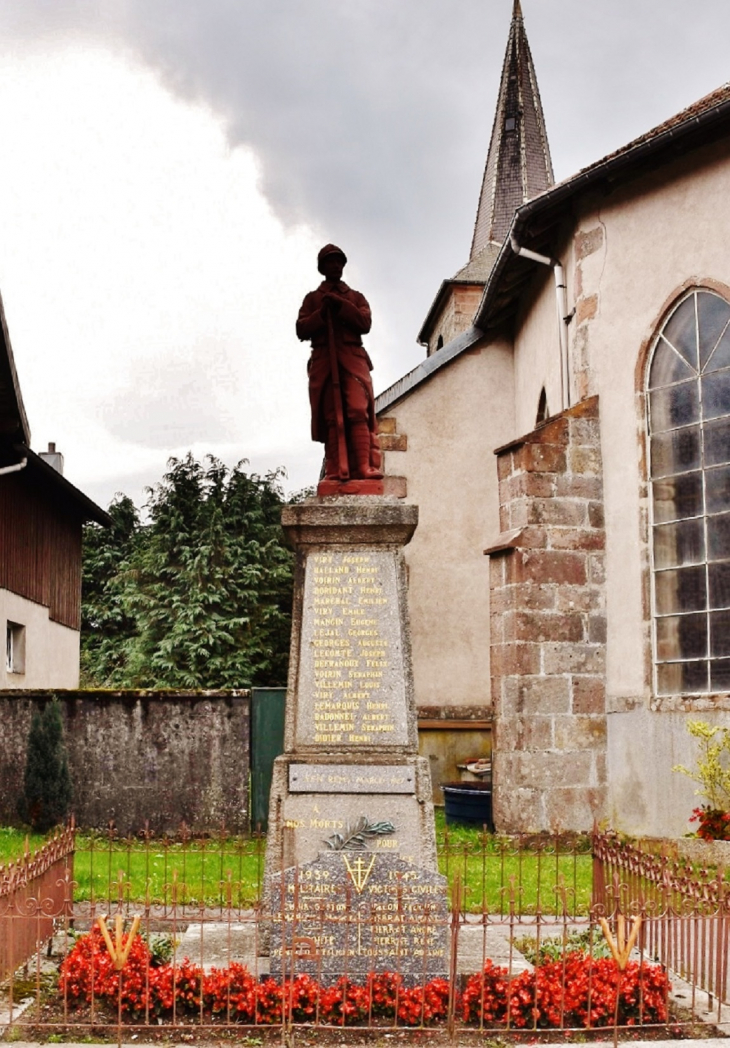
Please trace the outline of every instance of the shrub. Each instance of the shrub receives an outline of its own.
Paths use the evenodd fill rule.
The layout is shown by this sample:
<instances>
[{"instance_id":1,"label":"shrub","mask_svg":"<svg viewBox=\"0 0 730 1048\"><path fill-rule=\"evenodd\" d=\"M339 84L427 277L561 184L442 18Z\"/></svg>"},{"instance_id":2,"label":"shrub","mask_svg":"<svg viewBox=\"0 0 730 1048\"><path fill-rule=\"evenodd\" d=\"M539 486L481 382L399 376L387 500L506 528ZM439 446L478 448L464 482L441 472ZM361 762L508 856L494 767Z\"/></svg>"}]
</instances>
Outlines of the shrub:
<instances>
[{"instance_id":1,"label":"shrub","mask_svg":"<svg viewBox=\"0 0 730 1048\"><path fill-rule=\"evenodd\" d=\"M462 1018L467 1022L480 1022L490 1026L502 1021L506 1017L509 985L509 976L506 968L495 966L491 959L487 959L482 972L472 975L468 980L462 998Z\"/></svg>"},{"instance_id":2,"label":"shrub","mask_svg":"<svg viewBox=\"0 0 730 1048\"><path fill-rule=\"evenodd\" d=\"M282 1021L283 1013L283 1001L282 988L273 978L268 978L257 986L256 1005L256 1022L262 1024L277 1024Z\"/></svg>"},{"instance_id":3,"label":"shrub","mask_svg":"<svg viewBox=\"0 0 730 1048\"><path fill-rule=\"evenodd\" d=\"M44 833L65 820L70 807L72 790L64 742L60 704L55 697L52 702L46 704L42 712L34 711L28 738L23 791L18 803L18 812L23 821L30 824L37 832Z\"/></svg>"},{"instance_id":4,"label":"shrub","mask_svg":"<svg viewBox=\"0 0 730 1048\"><path fill-rule=\"evenodd\" d=\"M115 967L98 926L94 926L90 933L79 938L72 949L62 963L59 985L60 991L71 999L90 1001L94 997L118 1001L119 974ZM137 937L133 942L127 962L123 970L121 1010L135 1018L144 1013L148 1002L148 992L152 981L147 975L164 969L150 969L150 953L142 937Z\"/></svg>"},{"instance_id":5,"label":"shrub","mask_svg":"<svg viewBox=\"0 0 730 1048\"><path fill-rule=\"evenodd\" d=\"M412 1026L422 1025L429 1026L439 1021L446 1019L448 1012L449 990L448 980L437 978L430 981L424 986L418 986L404 990L399 1000L398 1013L398 1019L402 1024Z\"/></svg>"},{"instance_id":6,"label":"shrub","mask_svg":"<svg viewBox=\"0 0 730 1048\"><path fill-rule=\"evenodd\" d=\"M257 983L246 967L233 961L226 969L212 968L205 981L205 1005L212 1015L230 1016L234 1020L245 1022L252 1022L256 1011L256 995Z\"/></svg>"},{"instance_id":7,"label":"shrub","mask_svg":"<svg viewBox=\"0 0 730 1048\"><path fill-rule=\"evenodd\" d=\"M695 771L676 764L672 770L688 776L702 787L694 792L708 800L708 804L694 810L690 821L699 823L698 836L707 839L730 840L727 819L723 817L730 809L730 728L714 726L700 720L688 720L686 725L689 733L698 740L699 752Z\"/></svg>"},{"instance_id":8,"label":"shrub","mask_svg":"<svg viewBox=\"0 0 730 1048\"><path fill-rule=\"evenodd\" d=\"M539 943L535 937L526 937L515 940L515 946L531 964L538 965L551 961L561 960L564 954L579 952L596 958L611 956L610 949L605 939L593 928L584 928L580 930L574 930L563 936L547 937L541 939Z\"/></svg>"},{"instance_id":9,"label":"shrub","mask_svg":"<svg viewBox=\"0 0 730 1048\"><path fill-rule=\"evenodd\" d=\"M367 987L359 986L353 983L346 977L342 977L332 987L322 988L320 996L320 1017L323 1022L333 1025L358 1025L367 1021L370 1007L370 996Z\"/></svg>"}]
</instances>

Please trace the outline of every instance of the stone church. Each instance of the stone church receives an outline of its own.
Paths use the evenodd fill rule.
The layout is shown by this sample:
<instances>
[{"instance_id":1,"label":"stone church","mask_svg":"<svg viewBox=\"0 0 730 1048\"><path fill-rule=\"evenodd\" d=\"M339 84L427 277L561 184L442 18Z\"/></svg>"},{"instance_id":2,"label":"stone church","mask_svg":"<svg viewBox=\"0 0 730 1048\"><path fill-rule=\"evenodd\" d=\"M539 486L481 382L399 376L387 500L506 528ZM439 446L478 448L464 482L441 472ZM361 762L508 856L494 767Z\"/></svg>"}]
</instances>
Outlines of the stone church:
<instances>
[{"instance_id":1,"label":"stone church","mask_svg":"<svg viewBox=\"0 0 730 1048\"><path fill-rule=\"evenodd\" d=\"M468 262L440 287L419 334L427 357L377 398L388 488L420 506L420 526L407 550L416 694L422 712L458 725L477 713L492 724L494 815L498 831L587 830L598 819L626 832L683 835L697 800L692 782L671 770L676 763L692 764L695 751L685 723L691 717L730 727L730 268L726 216L730 171L730 85L723 86L644 135L555 185L545 123L519 1L515 1L497 106Z\"/></svg>"}]
</instances>

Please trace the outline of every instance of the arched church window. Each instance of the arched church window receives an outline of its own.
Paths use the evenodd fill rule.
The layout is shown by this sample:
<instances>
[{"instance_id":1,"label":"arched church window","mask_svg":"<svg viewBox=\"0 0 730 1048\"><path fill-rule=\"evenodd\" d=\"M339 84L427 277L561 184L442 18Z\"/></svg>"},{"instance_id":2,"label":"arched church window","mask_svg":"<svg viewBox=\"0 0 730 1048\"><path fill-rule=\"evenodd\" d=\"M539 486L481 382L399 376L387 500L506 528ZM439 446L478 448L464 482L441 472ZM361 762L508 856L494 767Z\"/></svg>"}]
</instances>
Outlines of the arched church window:
<instances>
[{"instance_id":1,"label":"arched church window","mask_svg":"<svg viewBox=\"0 0 730 1048\"><path fill-rule=\"evenodd\" d=\"M654 646L657 694L663 695L730 691L730 304L713 291L695 290L685 297L667 319L654 346L648 376L648 415L652 511Z\"/></svg>"},{"instance_id":2,"label":"arched church window","mask_svg":"<svg viewBox=\"0 0 730 1048\"><path fill-rule=\"evenodd\" d=\"M543 386L539 398L536 419L536 425L540 425L548 419L549 415L546 391Z\"/></svg>"}]
</instances>

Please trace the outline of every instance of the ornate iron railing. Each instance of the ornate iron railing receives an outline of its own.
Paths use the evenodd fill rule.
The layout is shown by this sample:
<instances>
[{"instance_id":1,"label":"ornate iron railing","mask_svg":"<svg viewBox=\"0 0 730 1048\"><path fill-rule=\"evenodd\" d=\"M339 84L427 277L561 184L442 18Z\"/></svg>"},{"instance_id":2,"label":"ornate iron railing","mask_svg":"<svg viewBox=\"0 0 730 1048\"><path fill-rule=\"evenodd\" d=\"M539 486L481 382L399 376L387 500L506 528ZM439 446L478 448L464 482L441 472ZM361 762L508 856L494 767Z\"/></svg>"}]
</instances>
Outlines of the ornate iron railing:
<instances>
[{"instance_id":1,"label":"ornate iron railing","mask_svg":"<svg viewBox=\"0 0 730 1048\"><path fill-rule=\"evenodd\" d=\"M73 826L55 836L36 853L26 852L21 858L4 866L0 864L0 980L5 979L52 935L55 920L71 915L72 909L71 889L75 836Z\"/></svg>"},{"instance_id":2,"label":"ornate iron railing","mask_svg":"<svg viewBox=\"0 0 730 1048\"><path fill-rule=\"evenodd\" d=\"M606 834L587 839L499 838L489 834L441 833L440 866L450 883L445 905L417 904L390 856L394 874L379 914L354 902L369 886L370 859L343 858L339 894L311 892L295 870L267 893L263 891L265 840L234 838L222 833L198 840L187 834L158 838L146 832L124 841L112 833L78 838L72 880L67 835L54 843L64 890L52 897L45 888L26 898L18 895L19 875L14 874L15 903L3 894L2 939L18 944L20 927L32 911L34 934L25 945L27 965L7 977L0 1009L14 1037L30 1040L56 1033L77 1039L102 1033L127 1040L136 1032L203 1035L277 1027L346 1025L364 1029L420 1029L437 1024L463 1039L470 1029L511 1034L593 1029L608 1032L635 1025L691 1030L702 1024L724 1025L727 976L727 893L721 876L697 871ZM365 956L375 946L386 949L389 973L370 974ZM346 983L333 979L329 947L337 949ZM675 1000L670 983L686 996Z\"/></svg>"}]
</instances>

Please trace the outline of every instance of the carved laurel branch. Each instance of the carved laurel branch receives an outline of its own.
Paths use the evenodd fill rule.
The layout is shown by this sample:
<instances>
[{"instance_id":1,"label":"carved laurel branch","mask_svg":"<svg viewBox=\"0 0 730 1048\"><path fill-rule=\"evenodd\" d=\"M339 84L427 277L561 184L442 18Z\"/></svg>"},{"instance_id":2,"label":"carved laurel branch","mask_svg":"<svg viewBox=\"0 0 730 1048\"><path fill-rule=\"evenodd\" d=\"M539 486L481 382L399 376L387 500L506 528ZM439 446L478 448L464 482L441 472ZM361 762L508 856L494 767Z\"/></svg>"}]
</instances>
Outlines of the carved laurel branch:
<instances>
[{"instance_id":1,"label":"carved laurel branch","mask_svg":"<svg viewBox=\"0 0 730 1048\"><path fill-rule=\"evenodd\" d=\"M357 821L353 824L348 823L344 833L334 833L324 841L331 850L366 850L370 839L380 836L388 835L395 832L395 826L389 821L370 822L367 816L361 815Z\"/></svg>"}]
</instances>

